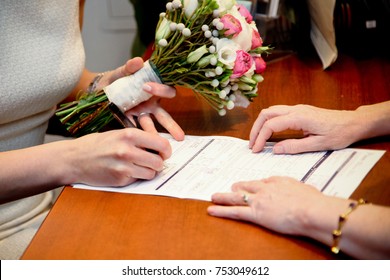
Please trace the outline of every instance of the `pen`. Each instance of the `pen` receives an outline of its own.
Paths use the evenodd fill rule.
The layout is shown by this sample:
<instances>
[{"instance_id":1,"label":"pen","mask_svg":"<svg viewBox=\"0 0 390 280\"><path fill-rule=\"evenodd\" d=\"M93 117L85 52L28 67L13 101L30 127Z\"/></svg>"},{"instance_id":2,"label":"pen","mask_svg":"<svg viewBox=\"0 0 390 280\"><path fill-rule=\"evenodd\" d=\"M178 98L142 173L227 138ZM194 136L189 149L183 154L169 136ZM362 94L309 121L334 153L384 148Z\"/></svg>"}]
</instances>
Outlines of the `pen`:
<instances>
[{"instance_id":1,"label":"pen","mask_svg":"<svg viewBox=\"0 0 390 280\"><path fill-rule=\"evenodd\" d=\"M110 102L108 106L114 117L123 127L128 128L133 128L142 129L142 128L137 121L137 123L135 126L128 118L114 103ZM151 149L146 149L146 151L156 154L160 154L156 151Z\"/></svg>"},{"instance_id":2,"label":"pen","mask_svg":"<svg viewBox=\"0 0 390 280\"><path fill-rule=\"evenodd\" d=\"M127 117L114 103L110 102L108 106L114 117L123 127L128 128L139 128L130 121Z\"/></svg>"}]
</instances>

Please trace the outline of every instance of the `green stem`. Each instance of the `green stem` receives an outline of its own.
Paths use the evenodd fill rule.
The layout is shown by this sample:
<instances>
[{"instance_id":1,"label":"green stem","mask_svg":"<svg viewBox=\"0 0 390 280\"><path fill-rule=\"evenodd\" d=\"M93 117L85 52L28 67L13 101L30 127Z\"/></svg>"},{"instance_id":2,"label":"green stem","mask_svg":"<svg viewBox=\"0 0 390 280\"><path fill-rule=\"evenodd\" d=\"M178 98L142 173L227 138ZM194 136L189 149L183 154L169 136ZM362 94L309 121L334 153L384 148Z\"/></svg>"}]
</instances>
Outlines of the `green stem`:
<instances>
[{"instance_id":1,"label":"green stem","mask_svg":"<svg viewBox=\"0 0 390 280\"><path fill-rule=\"evenodd\" d=\"M80 102L78 102L76 106L63 111L61 110L57 111L56 114L56 115L60 117L64 115L67 115L63 118L59 120L61 120L61 122L64 122L62 121L71 117L75 114L87 108L102 102L107 100L107 96L104 94L93 101L88 103L88 102L84 105L80 105ZM70 114L68 115L65 114Z\"/></svg>"}]
</instances>

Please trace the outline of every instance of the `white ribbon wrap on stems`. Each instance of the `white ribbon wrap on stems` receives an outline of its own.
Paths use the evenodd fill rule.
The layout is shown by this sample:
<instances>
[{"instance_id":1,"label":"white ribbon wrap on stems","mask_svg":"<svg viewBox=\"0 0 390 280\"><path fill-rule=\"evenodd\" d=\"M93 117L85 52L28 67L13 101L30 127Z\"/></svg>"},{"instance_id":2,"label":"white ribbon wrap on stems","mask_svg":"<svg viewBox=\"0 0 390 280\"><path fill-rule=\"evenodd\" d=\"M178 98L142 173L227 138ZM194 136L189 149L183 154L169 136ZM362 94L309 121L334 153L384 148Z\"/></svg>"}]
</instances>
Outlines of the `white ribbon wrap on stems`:
<instances>
[{"instance_id":1,"label":"white ribbon wrap on stems","mask_svg":"<svg viewBox=\"0 0 390 280\"><path fill-rule=\"evenodd\" d=\"M143 67L135 73L131 75L121 78L115 81L103 89L106 94L108 99L113 103L123 112L124 112L151 98L153 95L143 91L142 87L144 83L149 82L153 82L162 83L159 77L150 64L149 61L146 61Z\"/></svg>"}]
</instances>

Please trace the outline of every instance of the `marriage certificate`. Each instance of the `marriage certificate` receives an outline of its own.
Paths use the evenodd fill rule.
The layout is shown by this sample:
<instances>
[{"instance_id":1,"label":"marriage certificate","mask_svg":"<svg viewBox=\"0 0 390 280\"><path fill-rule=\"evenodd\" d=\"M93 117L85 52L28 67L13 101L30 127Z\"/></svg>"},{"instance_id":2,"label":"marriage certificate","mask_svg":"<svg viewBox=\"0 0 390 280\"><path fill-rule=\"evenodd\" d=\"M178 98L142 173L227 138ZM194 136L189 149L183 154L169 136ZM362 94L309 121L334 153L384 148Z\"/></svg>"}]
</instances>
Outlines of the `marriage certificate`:
<instances>
[{"instance_id":1,"label":"marriage certificate","mask_svg":"<svg viewBox=\"0 0 390 280\"><path fill-rule=\"evenodd\" d=\"M169 140L172 146L172 156L165 163L165 167L153 180L140 180L124 187L94 187L76 183L72 187L95 190L117 192L168 196L182 198L196 199L210 201L211 195L217 192L230 192L233 183L240 181L256 180L273 176L288 176L309 184L328 195L348 198L358 186L370 170L386 151L380 150L356 149L348 148L335 151L313 152L294 155L277 155L272 152L273 143L268 143L262 152L254 153L248 148L248 141L233 137L219 136L186 136L184 141L177 142L167 134L161 134Z\"/></svg>"}]
</instances>

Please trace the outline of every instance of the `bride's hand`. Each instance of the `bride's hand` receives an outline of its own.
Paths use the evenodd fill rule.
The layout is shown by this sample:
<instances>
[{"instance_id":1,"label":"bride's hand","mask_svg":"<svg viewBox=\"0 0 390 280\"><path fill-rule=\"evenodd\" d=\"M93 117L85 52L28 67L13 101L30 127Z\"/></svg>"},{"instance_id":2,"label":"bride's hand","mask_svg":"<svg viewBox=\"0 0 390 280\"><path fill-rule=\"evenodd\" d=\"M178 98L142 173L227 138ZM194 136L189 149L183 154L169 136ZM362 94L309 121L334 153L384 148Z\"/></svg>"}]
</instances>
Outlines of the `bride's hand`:
<instances>
[{"instance_id":1,"label":"bride's hand","mask_svg":"<svg viewBox=\"0 0 390 280\"><path fill-rule=\"evenodd\" d=\"M174 98L176 95L176 89L173 87L157 83L149 82L142 85L142 90L152 95L151 98L126 111L126 114L131 120L133 116L137 116L142 127L145 131L157 133L157 130L151 117L152 114L158 122L177 140L179 141L184 139L184 133L180 126L175 122L168 112L165 111L159 104L159 100L162 98ZM103 88L118 79L135 73L143 67L144 63L141 57L137 57L127 61L124 65L112 71L106 72L99 82L98 88Z\"/></svg>"},{"instance_id":2,"label":"bride's hand","mask_svg":"<svg viewBox=\"0 0 390 280\"><path fill-rule=\"evenodd\" d=\"M96 88L98 90L103 88L107 86L115 81L120 78L134 74L136 72L143 67L143 63L144 63L143 59L139 57L136 57L129 60L123 65L119 67L114 70L105 72L104 75L99 82Z\"/></svg>"},{"instance_id":3,"label":"bride's hand","mask_svg":"<svg viewBox=\"0 0 390 280\"><path fill-rule=\"evenodd\" d=\"M159 102L161 98L173 98L176 96L176 92L175 88L161 84L155 83L149 82L151 83L144 83L143 90L149 93L155 95L148 100L143 102L131 109L126 112L126 114L131 120L135 115L138 119L138 121L144 130L153 133L157 133L157 130L155 126L152 117L152 114L159 123L174 137L174 139L179 141L183 140L185 135L183 130L181 128L166 110L165 110L160 106Z\"/></svg>"}]
</instances>

